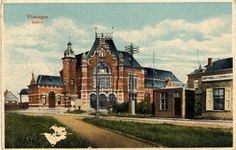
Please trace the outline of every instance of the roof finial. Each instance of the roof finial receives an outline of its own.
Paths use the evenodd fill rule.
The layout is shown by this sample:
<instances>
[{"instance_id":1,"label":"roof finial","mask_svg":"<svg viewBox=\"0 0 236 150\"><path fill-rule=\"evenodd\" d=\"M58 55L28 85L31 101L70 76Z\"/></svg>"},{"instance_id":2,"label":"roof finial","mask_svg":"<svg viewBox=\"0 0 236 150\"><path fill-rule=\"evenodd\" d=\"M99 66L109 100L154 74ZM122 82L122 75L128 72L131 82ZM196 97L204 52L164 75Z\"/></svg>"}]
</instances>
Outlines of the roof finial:
<instances>
[{"instance_id":1,"label":"roof finial","mask_svg":"<svg viewBox=\"0 0 236 150\"><path fill-rule=\"evenodd\" d=\"M112 32L113 34L114 25L112 27Z\"/></svg>"}]
</instances>

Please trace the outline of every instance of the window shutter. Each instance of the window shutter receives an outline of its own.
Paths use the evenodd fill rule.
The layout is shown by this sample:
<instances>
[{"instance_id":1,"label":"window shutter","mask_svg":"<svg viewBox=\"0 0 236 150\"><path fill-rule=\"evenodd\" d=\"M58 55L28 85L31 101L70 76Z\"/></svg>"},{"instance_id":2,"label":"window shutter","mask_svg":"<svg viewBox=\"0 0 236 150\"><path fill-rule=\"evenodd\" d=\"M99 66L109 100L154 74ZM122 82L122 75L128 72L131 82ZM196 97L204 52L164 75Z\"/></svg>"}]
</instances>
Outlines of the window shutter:
<instances>
[{"instance_id":1,"label":"window shutter","mask_svg":"<svg viewBox=\"0 0 236 150\"><path fill-rule=\"evenodd\" d=\"M232 101L231 98L231 93L232 95L231 88L230 87L226 87L225 90L225 102L224 107L225 105L225 110L231 110Z\"/></svg>"},{"instance_id":2,"label":"window shutter","mask_svg":"<svg viewBox=\"0 0 236 150\"><path fill-rule=\"evenodd\" d=\"M208 111L209 110L213 110L213 89L212 88L208 88L207 90L206 88L206 110Z\"/></svg>"}]
</instances>

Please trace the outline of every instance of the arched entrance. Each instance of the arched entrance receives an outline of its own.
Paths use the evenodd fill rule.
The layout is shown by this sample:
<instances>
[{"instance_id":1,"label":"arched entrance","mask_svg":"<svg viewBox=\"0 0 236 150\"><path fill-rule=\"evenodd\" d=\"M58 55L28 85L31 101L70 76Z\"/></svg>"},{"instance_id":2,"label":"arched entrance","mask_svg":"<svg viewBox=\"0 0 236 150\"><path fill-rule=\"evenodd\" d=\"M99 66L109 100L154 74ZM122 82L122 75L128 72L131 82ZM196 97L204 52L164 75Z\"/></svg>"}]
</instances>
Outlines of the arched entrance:
<instances>
[{"instance_id":1,"label":"arched entrance","mask_svg":"<svg viewBox=\"0 0 236 150\"><path fill-rule=\"evenodd\" d=\"M112 107L115 103L116 98L114 94L110 94L108 97L110 108L112 108Z\"/></svg>"},{"instance_id":2,"label":"arched entrance","mask_svg":"<svg viewBox=\"0 0 236 150\"><path fill-rule=\"evenodd\" d=\"M101 94L99 97L99 109L106 109L106 99L107 99L105 94Z\"/></svg>"},{"instance_id":3,"label":"arched entrance","mask_svg":"<svg viewBox=\"0 0 236 150\"><path fill-rule=\"evenodd\" d=\"M55 108L55 94L52 90L50 93L49 91L49 108Z\"/></svg>"}]
</instances>

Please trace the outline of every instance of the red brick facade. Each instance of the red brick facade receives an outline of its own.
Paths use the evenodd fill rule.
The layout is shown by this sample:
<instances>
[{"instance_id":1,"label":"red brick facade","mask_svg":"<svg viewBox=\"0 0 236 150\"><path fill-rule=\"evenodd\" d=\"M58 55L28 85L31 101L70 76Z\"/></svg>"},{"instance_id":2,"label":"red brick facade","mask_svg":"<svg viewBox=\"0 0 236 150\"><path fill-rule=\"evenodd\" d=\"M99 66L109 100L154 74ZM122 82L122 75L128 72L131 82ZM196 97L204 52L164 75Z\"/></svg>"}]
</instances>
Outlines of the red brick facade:
<instances>
[{"instance_id":1,"label":"red brick facade","mask_svg":"<svg viewBox=\"0 0 236 150\"><path fill-rule=\"evenodd\" d=\"M133 86L132 94L135 101L139 102L144 101L153 102L153 88L145 88L145 68L138 64L138 62L134 61L134 65L129 64L130 58L134 59L129 53L120 51L118 53L111 37L96 37L94 44L90 51L75 55L71 47L72 44L69 41L67 50L66 50L62 59L63 64L63 68L60 72L60 76L45 76L41 75L35 83L33 75L32 76L31 84L29 86L29 107L70 107L73 101L80 100L82 103L81 109L90 109L95 106L96 92L96 52L97 50L98 62L98 66L99 94L100 98L99 99L100 103L102 109L110 109L110 105L117 103L121 103L129 101L131 91L129 86ZM60 104L58 102L58 95L61 99ZM170 74L171 78L174 75Z\"/></svg>"}]
</instances>

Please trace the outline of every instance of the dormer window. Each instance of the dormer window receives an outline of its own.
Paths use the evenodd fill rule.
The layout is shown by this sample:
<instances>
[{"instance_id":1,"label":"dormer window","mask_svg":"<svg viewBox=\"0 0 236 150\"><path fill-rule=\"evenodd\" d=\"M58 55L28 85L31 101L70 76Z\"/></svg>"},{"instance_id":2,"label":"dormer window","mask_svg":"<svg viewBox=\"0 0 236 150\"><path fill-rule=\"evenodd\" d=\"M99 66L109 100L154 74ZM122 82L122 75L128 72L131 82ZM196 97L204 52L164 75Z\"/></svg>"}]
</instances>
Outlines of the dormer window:
<instances>
[{"instance_id":1,"label":"dormer window","mask_svg":"<svg viewBox=\"0 0 236 150\"><path fill-rule=\"evenodd\" d=\"M52 77L49 77L49 82L52 82Z\"/></svg>"},{"instance_id":2,"label":"dormer window","mask_svg":"<svg viewBox=\"0 0 236 150\"><path fill-rule=\"evenodd\" d=\"M74 79L71 80L71 85L74 85Z\"/></svg>"},{"instance_id":3,"label":"dormer window","mask_svg":"<svg viewBox=\"0 0 236 150\"><path fill-rule=\"evenodd\" d=\"M102 47L99 52L99 56L100 58L104 58L105 56L105 51Z\"/></svg>"}]
</instances>

